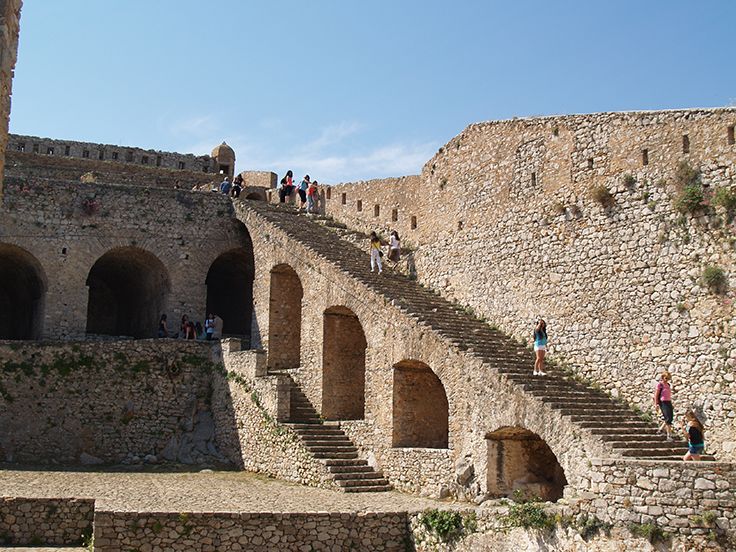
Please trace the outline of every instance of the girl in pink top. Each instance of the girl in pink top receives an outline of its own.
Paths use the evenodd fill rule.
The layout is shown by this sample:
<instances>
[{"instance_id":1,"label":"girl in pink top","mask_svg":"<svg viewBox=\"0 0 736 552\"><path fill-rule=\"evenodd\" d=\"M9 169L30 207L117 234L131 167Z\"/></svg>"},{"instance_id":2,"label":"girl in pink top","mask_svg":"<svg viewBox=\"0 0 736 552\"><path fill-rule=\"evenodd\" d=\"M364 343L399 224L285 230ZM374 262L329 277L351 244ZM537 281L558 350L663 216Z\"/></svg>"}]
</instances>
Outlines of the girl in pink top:
<instances>
[{"instance_id":1,"label":"girl in pink top","mask_svg":"<svg viewBox=\"0 0 736 552\"><path fill-rule=\"evenodd\" d=\"M658 430L659 431L665 431L668 440L672 439L673 408L672 403L671 376L670 372L665 370L661 375L660 381L656 385L654 397L655 407L660 411L663 421Z\"/></svg>"}]
</instances>

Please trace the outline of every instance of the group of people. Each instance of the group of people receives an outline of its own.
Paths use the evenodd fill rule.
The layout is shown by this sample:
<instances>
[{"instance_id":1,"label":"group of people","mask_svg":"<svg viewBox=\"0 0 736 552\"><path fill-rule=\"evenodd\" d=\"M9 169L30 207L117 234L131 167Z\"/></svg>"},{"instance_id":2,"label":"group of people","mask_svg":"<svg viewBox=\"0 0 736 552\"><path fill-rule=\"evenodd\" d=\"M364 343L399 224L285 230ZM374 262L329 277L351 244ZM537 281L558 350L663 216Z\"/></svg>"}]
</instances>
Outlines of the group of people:
<instances>
[{"instance_id":1,"label":"group of people","mask_svg":"<svg viewBox=\"0 0 736 552\"><path fill-rule=\"evenodd\" d=\"M664 433L668 441L672 441L674 416L672 401L671 373L667 369L661 373L655 388L654 397L654 404L662 419L658 431ZM705 448L704 437L704 426L692 410L687 410L684 415L681 428L684 436L688 443L688 450L682 460L688 461L700 460ZM544 376L544 361L547 350L548 339L545 320L540 318L534 330L534 341L535 361L533 375L538 376Z\"/></svg>"},{"instance_id":2,"label":"group of people","mask_svg":"<svg viewBox=\"0 0 736 552\"><path fill-rule=\"evenodd\" d=\"M380 275L383 270L382 258L384 254L382 249L386 244L389 247L388 258L393 264L394 269L398 265L401 255L401 250L400 239L397 231L393 230L390 234L389 241L385 242L381 239L375 231L370 233L370 258L371 272L375 272L376 267Z\"/></svg>"},{"instance_id":3,"label":"group of people","mask_svg":"<svg viewBox=\"0 0 736 552\"><path fill-rule=\"evenodd\" d=\"M229 195L234 198L238 198L243 188L244 181L242 175L238 173L231 184L229 177L226 176L222 182L219 186L219 192L225 195ZM213 189L213 191L217 191L217 189Z\"/></svg>"},{"instance_id":4,"label":"group of people","mask_svg":"<svg viewBox=\"0 0 736 552\"><path fill-rule=\"evenodd\" d=\"M317 213L319 194L318 182L316 180L312 181L309 175L305 175L301 182L296 186L293 179L293 172L289 169L280 181L279 196L280 203L284 203L293 196L294 192L298 194L300 202L298 210L304 210L308 213Z\"/></svg>"},{"instance_id":5,"label":"group of people","mask_svg":"<svg viewBox=\"0 0 736 552\"><path fill-rule=\"evenodd\" d=\"M204 327L199 321L194 322L189 319L188 315L184 314L181 319L180 326L178 332L169 329L167 318L167 314L162 314L159 322L158 333L158 338L175 338L191 340L207 340L218 339L222 337L223 319L211 312L205 319Z\"/></svg>"}]
</instances>

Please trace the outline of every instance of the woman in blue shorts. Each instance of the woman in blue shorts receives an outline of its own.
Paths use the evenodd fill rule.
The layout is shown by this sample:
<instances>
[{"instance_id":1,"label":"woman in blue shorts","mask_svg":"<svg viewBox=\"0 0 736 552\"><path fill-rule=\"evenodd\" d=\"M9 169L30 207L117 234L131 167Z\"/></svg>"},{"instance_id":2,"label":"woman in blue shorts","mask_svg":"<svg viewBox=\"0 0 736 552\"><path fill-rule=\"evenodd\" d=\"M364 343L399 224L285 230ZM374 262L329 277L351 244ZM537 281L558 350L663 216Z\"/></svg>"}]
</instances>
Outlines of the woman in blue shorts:
<instances>
[{"instance_id":1,"label":"woman in blue shorts","mask_svg":"<svg viewBox=\"0 0 736 552\"><path fill-rule=\"evenodd\" d=\"M696 461L700 460L701 455L704 451L704 426L692 411L687 411L683 423L684 437L688 440L688 451L683 458L684 461Z\"/></svg>"}]
</instances>

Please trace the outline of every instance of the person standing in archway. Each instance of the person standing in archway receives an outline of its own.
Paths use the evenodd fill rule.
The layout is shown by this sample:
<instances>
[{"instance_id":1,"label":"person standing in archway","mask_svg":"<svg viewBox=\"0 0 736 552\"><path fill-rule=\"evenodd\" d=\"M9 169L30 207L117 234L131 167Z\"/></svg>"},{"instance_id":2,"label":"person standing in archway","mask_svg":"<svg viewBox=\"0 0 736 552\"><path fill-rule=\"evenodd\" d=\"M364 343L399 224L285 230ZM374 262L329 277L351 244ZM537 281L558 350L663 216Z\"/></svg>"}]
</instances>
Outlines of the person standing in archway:
<instances>
[{"instance_id":1,"label":"person standing in archway","mask_svg":"<svg viewBox=\"0 0 736 552\"><path fill-rule=\"evenodd\" d=\"M212 340L213 335L215 328L215 319L214 314L210 313L207 317L205 321L205 328L206 340Z\"/></svg>"},{"instance_id":2,"label":"person standing in archway","mask_svg":"<svg viewBox=\"0 0 736 552\"><path fill-rule=\"evenodd\" d=\"M165 338L169 337L169 332L167 324L167 314L162 314L159 322L158 335L159 338Z\"/></svg>"},{"instance_id":3,"label":"person standing in archway","mask_svg":"<svg viewBox=\"0 0 736 552\"><path fill-rule=\"evenodd\" d=\"M548 339L546 328L546 322L540 317L534 331L534 343L535 359L533 376L545 376L544 367L544 360L546 355Z\"/></svg>"}]
</instances>

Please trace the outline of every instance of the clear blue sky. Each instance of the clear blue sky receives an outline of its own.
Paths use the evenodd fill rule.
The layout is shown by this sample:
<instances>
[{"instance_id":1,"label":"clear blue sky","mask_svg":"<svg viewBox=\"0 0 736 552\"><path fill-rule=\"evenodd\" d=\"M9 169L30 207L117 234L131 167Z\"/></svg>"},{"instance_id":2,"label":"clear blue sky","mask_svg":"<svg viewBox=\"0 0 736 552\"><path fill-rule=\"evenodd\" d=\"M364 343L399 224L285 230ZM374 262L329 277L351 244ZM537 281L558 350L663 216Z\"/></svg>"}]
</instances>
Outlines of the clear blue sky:
<instances>
[{"instance_id":1,"label":"clear blue sky","mask_svg":"<svg viewBox=\"0 0 736 552\"><path fill-rule=\"evenodd\" d=\"M416 173L438 148L472 122L521 116L624 110L722 106L736 103L736 2L730 0L698 2L679 0L556 1L434 0L220 0L25 0L10 125L11 132L203 154L224 139L236 149L238 169L308 172L320 181L333 182Z\"/></svg>"}]
</instances>

